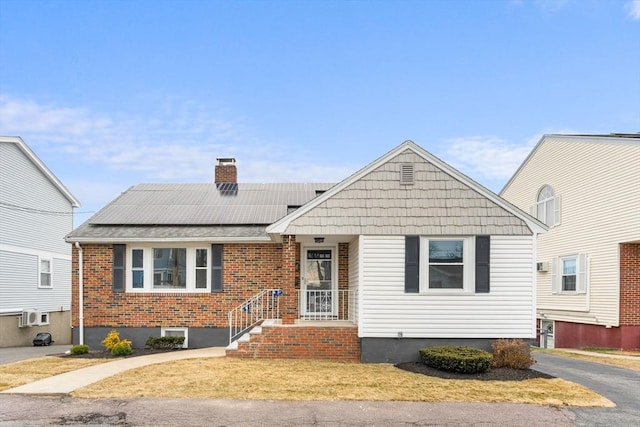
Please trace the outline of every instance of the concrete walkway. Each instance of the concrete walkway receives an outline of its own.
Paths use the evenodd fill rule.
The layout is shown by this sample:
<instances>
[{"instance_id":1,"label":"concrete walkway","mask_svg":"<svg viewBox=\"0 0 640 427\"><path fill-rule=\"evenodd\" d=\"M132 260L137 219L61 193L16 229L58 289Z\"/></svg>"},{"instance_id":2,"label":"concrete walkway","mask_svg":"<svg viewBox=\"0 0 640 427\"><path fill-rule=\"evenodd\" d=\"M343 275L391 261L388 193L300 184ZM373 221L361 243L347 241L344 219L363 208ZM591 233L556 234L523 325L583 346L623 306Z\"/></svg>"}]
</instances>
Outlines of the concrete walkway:
<instances>
[{"instance_id":1,"label":"concrete walkway","mask_svg":"<svg viewBox=\"0 0 640 427\"><path fill-rule=\"evenodd\" d=\"M148 365L185 359L198 358L221 357L225 356L225 347L212 347L197 349L176 351L126 358L83 368L47 378L0 392L4 394L54 395L66 395L75 390L128 370Z\"/></svg>"}]
</instances>

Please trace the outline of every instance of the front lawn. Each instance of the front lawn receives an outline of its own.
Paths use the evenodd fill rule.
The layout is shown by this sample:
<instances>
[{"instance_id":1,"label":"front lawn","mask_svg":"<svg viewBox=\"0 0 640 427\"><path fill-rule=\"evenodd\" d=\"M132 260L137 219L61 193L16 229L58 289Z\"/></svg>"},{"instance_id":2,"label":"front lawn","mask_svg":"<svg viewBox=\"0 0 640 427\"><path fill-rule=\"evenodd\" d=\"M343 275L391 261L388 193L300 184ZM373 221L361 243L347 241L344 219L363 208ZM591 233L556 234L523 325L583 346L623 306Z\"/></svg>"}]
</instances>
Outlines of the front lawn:
<instances>
[{"instance_id":1,"label":"front lawn","mask_svg":"<svg viewBox=\"0 0 640 427\"><path fill-rule=\"evenodd\" d=\"M290 360L248 360L228 358L207 358L182 360L138 368L112 377L73 392L72 396L82 398L131 398L144 397L242 399L269 400L342 400L439 402L444 401L471 402L507 402L565 406L614 406L610 401L582 386L559 379L532 379L520 381L492 381L443 379L405 371L388 364L368 364Z\"/></svg>"}]
</instances>

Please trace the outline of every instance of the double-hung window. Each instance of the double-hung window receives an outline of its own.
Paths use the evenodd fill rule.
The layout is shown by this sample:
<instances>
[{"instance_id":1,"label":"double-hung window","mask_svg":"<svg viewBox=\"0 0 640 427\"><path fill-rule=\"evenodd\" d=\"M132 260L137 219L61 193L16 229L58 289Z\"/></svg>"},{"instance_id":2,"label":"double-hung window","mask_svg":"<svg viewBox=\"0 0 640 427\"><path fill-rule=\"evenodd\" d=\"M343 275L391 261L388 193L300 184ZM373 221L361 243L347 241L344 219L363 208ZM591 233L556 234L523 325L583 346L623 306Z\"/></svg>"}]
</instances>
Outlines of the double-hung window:
<instances>
[{"instance_id":1,"label":"double-hung window","mask_svg":"<svg viewBox=\"0 0 640 427\"><path fill-rule=\"evenodd\" d=\"M464 253L463 255L464 244L464 240L441 240L433 239L428 241L428 289L464 289Z\"/></svg>"},{"instance_id":2,"label":"double-hung window","mask_svg":"<svg viewBox=\"0 0 640 427\"><path fill-rule=\"evenodd\" d=\"M44 288L52 288L52 261L49 259L40 258L39 263L39 287Z\"/></svg>"},{"instance_id":3,"label":"double-hung window","mask_svg":"<svg viewBox=\"0 0 640 427\"><path fill-rule=\"evenodd\" d=\"M475 274L474 276L473 238L435 238L421 237L420 264L420 292L444 292L448 291L459 292L473 291Z\"/></svg>"},{"instance_id":4,"label":"double-hung window","mask_svg":"<svg viewBox=\"0 0 640 427\"><path fill-rule=\"evenodd\" d=\"M588 257L584 254L573 255L554 258L552 268L552 293L561 293L576 294L585 293L588 285Z\"/></svg>"},{"instance_id":5,"label":"double-hung window","mask_svg":"<svg viewBox=\"0 0 640 427\"><path fill-rule=\"evenodd\" d=\"M161 292L188 291L206 291L211 289L211 275L210 258L211 250L205 247L191 246L182 247L156 245L130 248L127 258L127 288L131 291L157 291Z\"/></svg>"}]
</instances>

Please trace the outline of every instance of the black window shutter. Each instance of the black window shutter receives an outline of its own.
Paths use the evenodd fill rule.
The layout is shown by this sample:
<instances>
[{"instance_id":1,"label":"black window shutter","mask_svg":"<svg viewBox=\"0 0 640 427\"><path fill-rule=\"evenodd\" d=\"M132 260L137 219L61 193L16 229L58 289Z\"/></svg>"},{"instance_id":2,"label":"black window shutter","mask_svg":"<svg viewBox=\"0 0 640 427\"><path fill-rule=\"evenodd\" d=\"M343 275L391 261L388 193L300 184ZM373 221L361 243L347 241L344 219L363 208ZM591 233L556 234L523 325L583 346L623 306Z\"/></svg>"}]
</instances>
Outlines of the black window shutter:
<instances>
[{"instance_id":1,"label":"black window shutter","mask_svg":"<svg viewBox=\"0 0 640 427\"><path fill-rule=\"evenodd\" d=\"M112 251L112 268L113 272L112 289L115 292L124 292L125 286L125 265L126 249L126 245L118 244L114 244Z\"/></svg>"},{"instance_id":2,"label":"black window shutter","mask_svg":"<svg viewBox=\"0 0 640 427\"><path fill-rule=\"evenodd\" d=\"M212 244L211 247L212 254L211 271L211 292L221 292L223 289L223 244Z\"/></svg>"},{"instance_id":3,"label":"black window shutter","mask_svg":"<svg viewBox=\"0 0 640 427\"><path fill-rule=\"evenodd\" d=\"M405 236L405 293L419 293L419 278L420 240L419 236Z\"/></svg>"},{"instance_id":4,"label":"black window shutter","mask_svg":"<svg viewBox=\"0 0 640 427\"><path fill-rule=\"evenodd\" d=\"M476 248L475 289L476 293L490 293L490 236L476 236Z\"/></svg>"}]
</instances>

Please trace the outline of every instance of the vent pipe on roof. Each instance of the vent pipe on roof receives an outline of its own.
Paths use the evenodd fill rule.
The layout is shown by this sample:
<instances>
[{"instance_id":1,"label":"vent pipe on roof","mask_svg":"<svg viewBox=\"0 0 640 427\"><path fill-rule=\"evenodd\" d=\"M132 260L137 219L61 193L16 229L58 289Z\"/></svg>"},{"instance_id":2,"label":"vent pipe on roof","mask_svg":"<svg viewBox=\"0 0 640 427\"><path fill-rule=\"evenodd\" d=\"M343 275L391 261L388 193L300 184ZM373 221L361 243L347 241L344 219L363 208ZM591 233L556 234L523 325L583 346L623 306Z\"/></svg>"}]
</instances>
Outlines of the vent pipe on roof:
<instances>
[{"instance_id":1,"label":"vent pipe on roof","mask_svg":"<svg viewBox=\"0 0 640 427\"><path fill-rule=\"evenodd\" d=\"M237 183L237 169L235 163L236 162L235 158L217 158L218 163L215 167L215 184L230 183Z\"/></svg>"}]
</instances>

